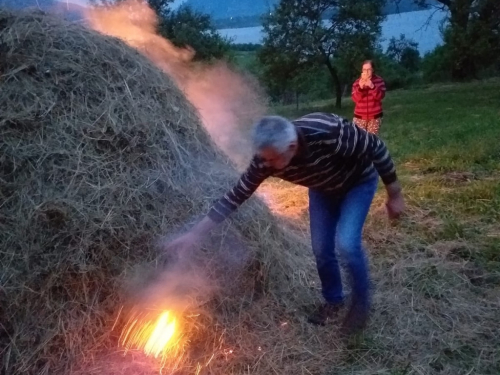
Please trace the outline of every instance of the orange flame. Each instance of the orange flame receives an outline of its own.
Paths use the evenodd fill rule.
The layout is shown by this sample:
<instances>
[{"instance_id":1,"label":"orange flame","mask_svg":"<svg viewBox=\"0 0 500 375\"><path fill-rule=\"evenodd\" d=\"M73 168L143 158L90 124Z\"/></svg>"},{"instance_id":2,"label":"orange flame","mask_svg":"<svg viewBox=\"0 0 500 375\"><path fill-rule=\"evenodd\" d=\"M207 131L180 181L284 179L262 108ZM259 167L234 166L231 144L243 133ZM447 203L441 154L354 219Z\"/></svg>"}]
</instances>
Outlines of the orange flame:
<instances>
[{"instance_id":1,"label":"orange flame","mask_svg":"<svg viewBox=\"0 0 500 375\"><path fill-rule=\"evenodd\" d=\"M143 351L147 356L151 356L165 362L169 359L178 359L182 354L182 347L181 342L182 336L182 328L180 324L180 319L176 318L175 314L171 311L163 311L157 316L152 316L152 314L138 315L133 315L128 321L124 329L120 338L120 342L127 350L134 349Z\"/></svg>"}]
</instances>

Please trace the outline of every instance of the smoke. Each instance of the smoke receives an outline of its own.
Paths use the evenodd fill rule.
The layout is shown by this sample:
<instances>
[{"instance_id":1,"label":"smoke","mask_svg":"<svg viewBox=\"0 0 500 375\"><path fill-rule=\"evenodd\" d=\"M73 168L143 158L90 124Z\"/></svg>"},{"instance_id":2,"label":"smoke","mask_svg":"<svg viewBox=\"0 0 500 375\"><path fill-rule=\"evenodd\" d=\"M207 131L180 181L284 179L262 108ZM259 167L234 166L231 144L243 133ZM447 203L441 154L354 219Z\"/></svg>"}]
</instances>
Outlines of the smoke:
<instances>
[{"instance_id":1,"label":"smoke","mask_svg":"<svg viewBox=\"0 0 500 375\"><path fill-rule=\"evenodd\" d=\"M216 283L210 280L210 276L207 272L207 268L202 266L186 255L183 259L172 261L165 265L155 268L148 265L137 266L133 274L126 279L125 289L128 293L128 301L133 304L135 308L142 309L147 309L154 308L160 310L172 310L178 312L195 309L208 301L217 291L218 287Z\"/></svg>"},{"instance_id":2,"label":"smoke","mask_svg":"<svg viewBox=\"0 0 500 375\"><path fill-rule=\"evenodd\" d=\"M243 169L250 159L252 152L249 140L249 131L253 123L266 112L266 104L261 91L255 80L236 71L223 61L207 64L192 61L196 53L191 47L183 48L176 47L173 43L157 34L158 17L145 1L137 0L128 0L111 7L98 7L87 9L85 16L90 27L101 33L119 38L143 53L156 65L172 77L187 98L198 111L204 127L215 143L232 161L239 170Z\"/></svg>"},{"instance_id":3,"label":"smoke","mask_svg":"<svg viewBox=\"0 0 500 375\"><path fill-rule=\"evenodd\" d=\"M253 123L266 112L266 104L262 92L255 80L236 71L223 61L207 64L193 61L196 51L189 47L179 48L170 41L157 34L158 17L144 0L126 0L115 5L88 8L85 13L86 21L91 28L103 34L118 38L139 51L172 78L198 112L203 125L215 143L229 158L239 170L245 169L252 154L249 138L249 131ZM218 286L225 285L225 293L229 290L228 285L235 285L234 281L247 259L249 252L243 241L234 234L218 237L210 247L213 251L209 256L201 254L197 251L185 251L170 258L167 267L159 267L157 271L151 271L151 267L137 268L125 287L131 295L130 300L138 306L166 305L180 311L200 305L216 293Z\"/></svg>"},{"instance_id":4,"label":"smoke","mask_svg":"<svg viewBox=\"0 0 500 375\"><path fill-rule=\"evenodd\" d=\"M146 264L135 266L130 275L125 279L124 290L127 294L127 299L134 309L142 310L152 308L173 310L179 312L190 310L196 310L211 300L213 296L230 296L240 291L244 283L245 266L250 262L252 253L239 233L230 228L218 228L206 241L201 249L201 244L195 248L188 248L172 249L161 257L156 265ZM157 244L158 250L162 251L164 246L182 234L177 234L160 238Z\"/></svg>"}]
</instances>

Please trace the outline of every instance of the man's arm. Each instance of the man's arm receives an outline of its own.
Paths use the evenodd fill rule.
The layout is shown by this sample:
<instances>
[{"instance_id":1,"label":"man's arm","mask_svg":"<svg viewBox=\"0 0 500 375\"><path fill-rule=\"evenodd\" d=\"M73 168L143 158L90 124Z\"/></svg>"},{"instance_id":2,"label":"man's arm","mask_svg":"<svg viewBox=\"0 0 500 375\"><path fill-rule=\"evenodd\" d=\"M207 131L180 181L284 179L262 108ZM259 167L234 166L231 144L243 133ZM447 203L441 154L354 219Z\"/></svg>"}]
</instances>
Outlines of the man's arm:
<instances>
[{"instance_id":1,"label":"man's arm","mask_svg":"<svg viewBox=\"0 0 500 375\"><path fill-rule=\"evenodd\" d=\"M234 188L227 193L215 203L203 219L193 226L191 230L174 240L164 245L164 251L168 252L176 250L186 251L190 251L200 246L206 237L217 225L223 221L245 201L251 196L262 182L269 176L269 172L267 168L261 167L255 157L245 172L240 178Z\"/></svg>"},{"instance_id":2,"label":"man's arm","mask_svg":"<svg viewBox=\"0 0 500 375\"><path fill-rule=\"evenodd\" d=\"M394 163L384 142L379 137L356 126L351 122L343 118L333 134L335 145L335 153L340 156L347 158L360 158L367 157L372 161L382 180L387 185L393 182L397 179Z\"/></svg>"},{"instance_id":3,"label":"man's arm","mask_svg":"<svg viewBox=\"0 0 500 375\"><path fill-rule=\"evenodd\" d=\"M223 221L245 201L252 195L259 186L270 174L267 168L261 166L258 160L254 158L250 165L241 177L235 186L213 205L207 215L214 222L219 223Z\"/></svg>"}]
</instances>

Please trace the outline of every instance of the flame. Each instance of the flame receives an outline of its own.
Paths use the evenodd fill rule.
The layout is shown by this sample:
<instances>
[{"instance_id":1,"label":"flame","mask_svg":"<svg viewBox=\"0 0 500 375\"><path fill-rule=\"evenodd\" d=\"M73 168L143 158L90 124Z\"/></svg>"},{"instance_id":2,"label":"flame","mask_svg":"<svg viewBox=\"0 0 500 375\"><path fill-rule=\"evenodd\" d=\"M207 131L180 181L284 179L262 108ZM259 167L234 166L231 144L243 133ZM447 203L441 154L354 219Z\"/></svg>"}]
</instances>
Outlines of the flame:
<instances>
[{"instance_id":1,"label":"flame","mask_svg":"<svg viewBox=\"0 0 500 375\"><path fill-rule=\"evenodd\" d=\"M181 343L183 335L180 320L173 311L165 310L156 316L150 313L132 315L123 329L120 339L120 343L128 350L134 349L143 351L148 356L158 358L164 363L170 359L174 359L178 360L182 355L182 347Z\"/></svg>"}]
</instances>

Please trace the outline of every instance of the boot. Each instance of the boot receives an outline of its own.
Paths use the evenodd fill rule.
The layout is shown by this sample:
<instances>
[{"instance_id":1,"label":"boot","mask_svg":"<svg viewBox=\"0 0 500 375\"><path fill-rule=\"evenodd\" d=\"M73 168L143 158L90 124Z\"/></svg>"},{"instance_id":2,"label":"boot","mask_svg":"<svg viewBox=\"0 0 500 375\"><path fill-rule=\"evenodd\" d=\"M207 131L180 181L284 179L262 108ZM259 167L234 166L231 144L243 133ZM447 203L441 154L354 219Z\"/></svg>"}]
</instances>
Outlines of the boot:
<instances>
[{"instance_id":1,"label":"boot","mask_svg":"<svg viewBox=\"0 0 500 375\"><path fill-rule=\"evenodd\" d=\"M325 325L327 321L335 316L344 305L345 303L341 302L336 304L325 303L318 307L308 318L308 322L315 325Z\"/></svg>"}]
</instances>

